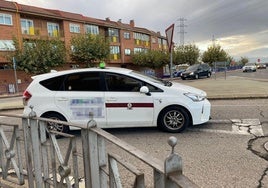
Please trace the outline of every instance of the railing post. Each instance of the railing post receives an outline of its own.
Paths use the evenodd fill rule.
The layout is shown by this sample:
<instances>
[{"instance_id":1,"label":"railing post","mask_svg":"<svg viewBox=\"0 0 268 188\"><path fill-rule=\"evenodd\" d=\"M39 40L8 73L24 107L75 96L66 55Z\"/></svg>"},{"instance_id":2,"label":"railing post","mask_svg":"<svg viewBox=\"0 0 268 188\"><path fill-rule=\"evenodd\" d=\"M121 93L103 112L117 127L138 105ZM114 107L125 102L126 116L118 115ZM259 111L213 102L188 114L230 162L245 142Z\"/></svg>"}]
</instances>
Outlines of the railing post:
<instances>
[{"instance_id":1,"label":"railing post","mask_svg":"<svg viewBox=\"0 0 268 188\"><path fill-rule=\"evenodd\" d=\"M45 188L49 188L50 186L48 182L47 181L49 178L49 156L47 140L46 126L46 122L42 121L39 121L40 130L40 134L41 150L43 171L44 180Z\"/></svg>"},{"instance_id":2,"label":"railing post","mask_svg":"<svg viewBox=\"0 0 268 188\"><path fill-rule=\"evenodd\" d=\"M174 149L177 144L177 138L172 136L171 136L168 141L168 143L172 148L171 154L166 158L164 167L165 177L166 175L165 182L165 188L196 188L199 187L190 180L190 179L183 175L182 170L182 159L178 154L174 153Z\"/></svg>"},{"instance_id":3,"label":"railing post","mask_svg":"<svg viewBox=\"0 0 268 188\"><path fill-rule=\"evenodd\" d=\"M30 130L29 119L25 117L23 117L22 122L23 132L24 136L24 140L25 156L26 160L27 170L28 183L29 187L34 187L34 176L32 171L33 167L32 162L32 154L30 136Z\"/></svg>"},{"instance_id":4,"label":"railing post","mask_svg":"<svg viewBox=\"0 0 268 188\"><path fill-rule=\"evenodd\" d=\"M182 159L178 154L174 153L174 149L177 144L177 138L172 136L172 137L169 138L168 143L172 148L171 154L166 158L164 166L165 173L166 177L171 174L181 175L182 173ZM171 181L167 178L166 179L165 187L168 188L178 187Z\"/></svg>"},{"instance_id":5,"label":"railing post","mask_svg":"<svg viewBox=\"0 0 268 188\"><path fill-rule=\"evenodd\" d=\"M36 117L36 113L33 111L33 107L32 110L29 115L30 119L30 124L31 140L33 152L33 157L34 167L35 181L36 187L42 187L43 185L42 173L41 160L41 155L40 145L41 147L39 136L39 128L38 121L33 117ZM32 170L34 169L29 169Z\"/></svg>"},{"instance_id":6,"label":"railing post","mask_svg":"<svg viewBox=\"0 0 268 188\"><path fill-rule=\"evenodd\" d=\"M99 176L100 178L100 172L98 154L98 143L97 134L89 129L97 126L96 121L93 120L93 116L94 115L90 114L90 119L88 123L87 124L87 128L81 130L81 134L83 150L84 171L85 177L85 183L86 187L91 188L96 188L100 187L100 181Z\"/></svg>"}]
</instances>

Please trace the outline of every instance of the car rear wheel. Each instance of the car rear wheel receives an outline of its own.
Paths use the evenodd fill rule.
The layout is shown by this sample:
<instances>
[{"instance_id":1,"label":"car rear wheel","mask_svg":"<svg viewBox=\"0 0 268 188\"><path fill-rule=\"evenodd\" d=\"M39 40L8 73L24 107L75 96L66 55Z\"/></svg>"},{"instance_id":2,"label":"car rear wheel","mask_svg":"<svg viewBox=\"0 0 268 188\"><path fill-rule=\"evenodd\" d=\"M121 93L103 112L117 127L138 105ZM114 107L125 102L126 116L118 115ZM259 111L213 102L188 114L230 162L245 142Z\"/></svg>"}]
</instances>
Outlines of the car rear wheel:
<instances>
[{"instance_id":1,"label":"car rear wheel","mask_svg":"<svg viewBox=\"0 0 268 188\"><path fill-rule=\"evenodd\" d=\"M177 133L182 131L189 126L190 122L190 118L188 114L183 108L177 107L170 107L161 112L158 123L160 127L161 128L166 131L169 132L173 133Z\"/></svg>"},{"instance_id":2,"label":"car rear wheel","mask_svg":"<svg viewBox=\"0 0 268 188\"><path fill-rule=\"evenodd\" d=\"M69 127L65 125L56 123L54 122L47 122L47 126L48 130L51 130L63 133L68 133L69 131ZM41 117L52 119L52 120L67 121L61 114L55 113L48 113L50 114L46 114L43 116ZM59 137L58 135L57 137Z\"/></svg>"}]
</instances>

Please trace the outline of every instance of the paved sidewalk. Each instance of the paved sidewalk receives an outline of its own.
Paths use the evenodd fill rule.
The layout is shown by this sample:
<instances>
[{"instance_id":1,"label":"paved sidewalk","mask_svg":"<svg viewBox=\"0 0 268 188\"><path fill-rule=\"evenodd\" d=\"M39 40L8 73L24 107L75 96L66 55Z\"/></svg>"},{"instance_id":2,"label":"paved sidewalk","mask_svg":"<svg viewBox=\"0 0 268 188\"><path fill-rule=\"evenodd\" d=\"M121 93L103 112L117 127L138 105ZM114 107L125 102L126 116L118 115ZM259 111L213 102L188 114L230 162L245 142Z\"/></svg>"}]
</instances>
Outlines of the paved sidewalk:
<instances>
[{"instance_id":1,"label":"paved sidewalk","mask_svg":"<svg viewBox=\"0 0 268 188\"><path fill-rule=\"evenodd\" d=\"M225 79L224 77L218 78L216 78L212 76L211 78L207 78L196 80L188 80L184 81L178 80L178 82L191 86L201 89L207 92L208 98L209 99L211 100L216 99L241 99L264 98L268 98L268 80L262 79L254 79L231 76L230 76Z\"/></svg>"},{"instance_id":2,"label":"paved sidewalk","mask_svg":"<svg viewBox=\"0 0 268 188\"><path fill-rule=\"evenodd\" d=\"M197 80L187 80L175 79L174 81L201 89L207 92L208 98L209 100L222 99L243 99L264 98L268 98L268 80L260 79L254 79L230 76L225 79L224 77L220 78L216 78L212 76L211 78L205 78ZM12 97L13 95L5 96L0 96L1 100L0 105L0 111L2 110L15 109L19 109L23 108L22 99L15 100L10 102L9 100L4 100L5 97ZM20 96L22 95L14 95L16 96Z\"/></svg>"}]
</instances>

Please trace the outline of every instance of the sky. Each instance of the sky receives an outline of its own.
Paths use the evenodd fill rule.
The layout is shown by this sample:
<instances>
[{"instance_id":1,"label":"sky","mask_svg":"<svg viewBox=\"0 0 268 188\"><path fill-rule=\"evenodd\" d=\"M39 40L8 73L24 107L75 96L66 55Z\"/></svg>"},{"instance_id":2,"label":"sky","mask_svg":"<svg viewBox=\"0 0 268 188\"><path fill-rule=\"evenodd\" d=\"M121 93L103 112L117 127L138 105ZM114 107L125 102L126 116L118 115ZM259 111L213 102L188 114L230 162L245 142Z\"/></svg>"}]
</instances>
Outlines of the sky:
<instances>
[{"instance_id":1,"label":"sky","mask_svg":"<svg viewBox=\"0 0 268 188\"><path fill-rule=\"evenodd\" d=\"M258 58L262 62L268 62L268 0L163 0L73 0L11 0L22 4L58 10L81 14L85 16L100 19L104 19L108 17L113 21L121 19L123 23L129 23L130 20L134 20L137 27L142 27L157 32L159 31L163 36L166 36L165 31L170 25L175 24L174 31L173 42L178 45L182 43L182 37L184 44L194 44L199 48L201 53L213 44L219 45L229 54L237 60L244 56L252 61L257 61ZM184 24L184 28L179 26ZM183 33L184 37L180 34ZM182 23L180 20L184 20Z\"/></svg>"}]
</instances>

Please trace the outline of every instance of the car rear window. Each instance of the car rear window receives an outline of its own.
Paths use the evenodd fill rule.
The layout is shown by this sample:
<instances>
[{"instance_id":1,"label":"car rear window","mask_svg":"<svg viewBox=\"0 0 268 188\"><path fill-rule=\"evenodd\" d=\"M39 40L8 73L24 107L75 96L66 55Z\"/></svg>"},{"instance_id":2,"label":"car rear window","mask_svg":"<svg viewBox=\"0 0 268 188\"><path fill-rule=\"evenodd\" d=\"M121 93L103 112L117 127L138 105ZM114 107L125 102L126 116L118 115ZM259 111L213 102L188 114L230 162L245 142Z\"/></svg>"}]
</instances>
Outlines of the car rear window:
<instances>
[{"instance_id":1,"label":"car rear window","mask_svg":"<svg viewBox=\"0 0 268 188\"><path fill-rule=\"evenodd\" d=\"M59 77L55 77L41 81L40 82L41 85L48 89L53 91L57 91L62 90L62 87L61 87L64 80L65 76L57 76Z\"/></svg>"}]
</instances>

